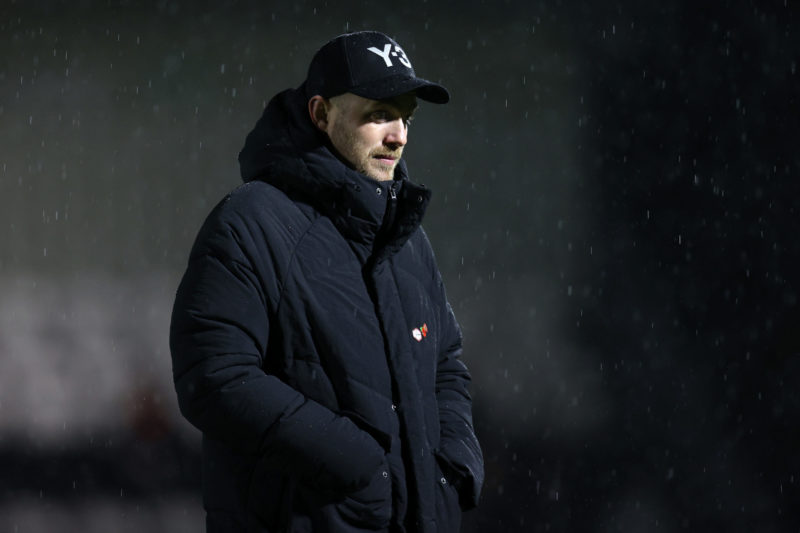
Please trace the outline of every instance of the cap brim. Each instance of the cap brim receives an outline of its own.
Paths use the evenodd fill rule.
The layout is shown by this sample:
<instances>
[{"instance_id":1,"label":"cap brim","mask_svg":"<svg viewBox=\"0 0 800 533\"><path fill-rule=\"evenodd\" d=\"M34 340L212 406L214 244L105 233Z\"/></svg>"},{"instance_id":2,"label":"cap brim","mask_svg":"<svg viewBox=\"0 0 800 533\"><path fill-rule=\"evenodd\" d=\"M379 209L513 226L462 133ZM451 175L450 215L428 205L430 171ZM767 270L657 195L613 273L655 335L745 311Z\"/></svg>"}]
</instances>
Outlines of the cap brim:
<instances>
[{"instance_id":1,"label":"cap brim","mask_svg":"<svg viewBox=\"0 0 800 533\"><path fill-rule=\"evenodd\" d=\"M349 91L356 95L375 100L383 100L411 92L415 93L419 99L438 104L444 104L449 102L450 96L448 91L443 86L421 78L403 76L405 77L392 77L350 88Z\"/></svg>"}]
</instances>

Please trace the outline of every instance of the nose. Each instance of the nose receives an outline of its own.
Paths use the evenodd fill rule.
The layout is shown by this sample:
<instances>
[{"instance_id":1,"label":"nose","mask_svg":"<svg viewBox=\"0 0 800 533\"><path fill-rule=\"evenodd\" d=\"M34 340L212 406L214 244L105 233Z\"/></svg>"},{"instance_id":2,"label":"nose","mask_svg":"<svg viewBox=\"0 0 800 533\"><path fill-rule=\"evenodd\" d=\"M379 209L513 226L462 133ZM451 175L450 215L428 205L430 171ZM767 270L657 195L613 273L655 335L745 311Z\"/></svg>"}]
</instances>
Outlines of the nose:
<instances>
[{"instance_id":1,"label":"nose","mask_svg":"<svg viewBox=\"0 0 800 533\"><path fill-rule=\"evenodd\" d=\"M387 123L387 130L384 139L385 144L394 148L395 149L404 146L407 142L408 129L404 119L397 119Z\"/></svg>"}]
</instances>

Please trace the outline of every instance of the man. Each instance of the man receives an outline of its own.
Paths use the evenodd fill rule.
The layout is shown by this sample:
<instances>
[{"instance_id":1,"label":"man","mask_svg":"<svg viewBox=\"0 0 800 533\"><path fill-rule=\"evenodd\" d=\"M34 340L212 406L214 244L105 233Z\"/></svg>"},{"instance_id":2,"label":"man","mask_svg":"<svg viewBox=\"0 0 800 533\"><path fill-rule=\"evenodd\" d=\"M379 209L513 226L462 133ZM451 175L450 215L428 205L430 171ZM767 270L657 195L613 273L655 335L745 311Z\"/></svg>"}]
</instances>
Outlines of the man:
<instances>
[{"instance_id":1,"label":"man","mask_svg":"<svg viewBox=\"0 0 800 533\"><path fill-rule=\"evenodd\" d=\"M473 430L468 371L460 360L461 337L428 241L419 224L430 197L429 190L410 181L402 156L417 98L445 104L450 96L442 86L417 77L407 56L396 42L377 31L341 35L323 46L313 58L304 84L274 96L238 155L245 184L231 193L212 211L198 235L176 297L170 337L175 385L182 414L203 432L203 485L208 531L448 533L458 531L462 509L475 507L483 479L482 455Z\"/></svg>"}]
</instances>

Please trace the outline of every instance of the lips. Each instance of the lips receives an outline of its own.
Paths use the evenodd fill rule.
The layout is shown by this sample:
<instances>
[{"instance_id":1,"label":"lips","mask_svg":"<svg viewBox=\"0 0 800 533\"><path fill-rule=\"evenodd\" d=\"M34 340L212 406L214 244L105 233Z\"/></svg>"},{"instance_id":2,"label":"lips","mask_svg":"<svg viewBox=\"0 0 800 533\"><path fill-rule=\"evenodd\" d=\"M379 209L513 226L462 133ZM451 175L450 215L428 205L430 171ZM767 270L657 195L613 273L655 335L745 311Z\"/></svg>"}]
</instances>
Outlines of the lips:
<instances>
[{"instance_id":1,"label":"lips","mask_svg":"<svg viewBox=\"0 0 800 533\"><path fill-rule=\"evenodd\" d=\"M388 167L394 167L397 163L398 157L393 155L387 154L377 154L372 156L379 164Z\"/></svg>"}]
</instances>

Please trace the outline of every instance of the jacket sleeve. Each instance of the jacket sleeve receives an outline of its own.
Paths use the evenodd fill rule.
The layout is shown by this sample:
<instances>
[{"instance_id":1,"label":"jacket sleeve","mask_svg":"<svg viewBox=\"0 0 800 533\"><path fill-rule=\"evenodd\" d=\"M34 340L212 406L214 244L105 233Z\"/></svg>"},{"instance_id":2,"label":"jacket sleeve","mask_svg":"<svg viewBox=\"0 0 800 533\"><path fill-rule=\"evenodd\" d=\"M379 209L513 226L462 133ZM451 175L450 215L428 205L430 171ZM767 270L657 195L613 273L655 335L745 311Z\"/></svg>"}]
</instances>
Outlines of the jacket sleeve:
<instances>
[{"instance_id":1,"label":"jacket sleeve","mask_svg":"<svg viewBox=\"0 0 800 533\"><path fill-rule=\"evenodd\" d=\"M456 485L459 490L461 505L465 510L473 508L477 505L484 478L483 456L474 430L472 418L471 398L468 389L471 379L468 369L461 360L461 334L450 305L445 302L446 311L445 326L450 335L445 347L440 354L437 367L436 390L441 429L439 453L449 468L458 478Z\"/></svg>"},{"instance_id":2,"label":"jacket sleeve","mask_svg":"<svg viewBox=\"0 0 800 533\"><path fill-rule=\"evenodd\" d=\"M274 375L264 372L264 362L269 334L269 306L277 297L277 281L263 281L264 266L261 261L258 275L251 266L254 255L241 228L208 230L204 227L196 243L186 272L178 288L171 321L170 340L174 381L181 413L208 437L226 445L237 453L260 456L273 467L324 490L349 492L367 484L383 460L383 450L375 440L350 420L307 398Z\"/></svg>"},{"instance_id":3,"label":"jacket sleeve","mask_svg":"<svg viewBox=\"0 0 800 533\"><path fill-rule=\"evenodd\" d=\"M470 373L461 359L462 349L462 334L451 307L447 300L443 283L438 269L433 263L434 281L434 293L439 300L441 311L440 321L442 333L440 340L436 379L436 394L440 423L440 441L438 455L451 475L455 475L462 508L468 510L477 505L484 478L484 469L482 452L474 430L472 416L472 400L468 389L471 381Z\"/></svg>"}]
</instances>

